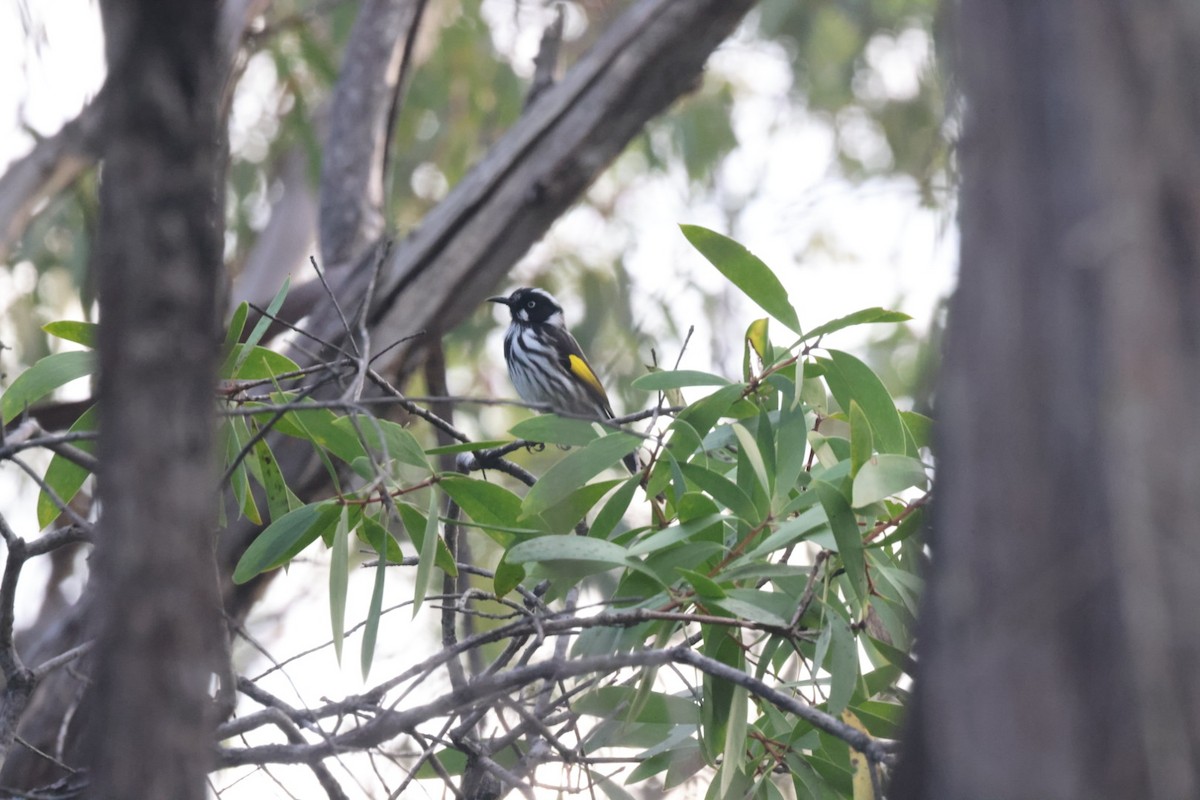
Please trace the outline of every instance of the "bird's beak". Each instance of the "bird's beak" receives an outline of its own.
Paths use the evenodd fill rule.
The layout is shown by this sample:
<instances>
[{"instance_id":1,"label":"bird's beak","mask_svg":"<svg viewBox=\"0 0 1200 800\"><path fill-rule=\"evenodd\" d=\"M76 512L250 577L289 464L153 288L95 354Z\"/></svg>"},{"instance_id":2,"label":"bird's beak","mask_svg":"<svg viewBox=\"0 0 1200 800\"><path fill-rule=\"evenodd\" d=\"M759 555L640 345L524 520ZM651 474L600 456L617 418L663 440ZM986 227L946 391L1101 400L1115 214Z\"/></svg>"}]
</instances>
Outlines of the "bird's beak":
<instances>
[{"instance_id":1,"label":"bird's beak","mask_svg":"<svg viewBox=\"0 0 1200 800\"><path fill-rule=\"evenodd\" d=\"M494 296L486 299L490 302L500 303L510 307L510 299L505 296Z\"/></svg>"}]
</instances>

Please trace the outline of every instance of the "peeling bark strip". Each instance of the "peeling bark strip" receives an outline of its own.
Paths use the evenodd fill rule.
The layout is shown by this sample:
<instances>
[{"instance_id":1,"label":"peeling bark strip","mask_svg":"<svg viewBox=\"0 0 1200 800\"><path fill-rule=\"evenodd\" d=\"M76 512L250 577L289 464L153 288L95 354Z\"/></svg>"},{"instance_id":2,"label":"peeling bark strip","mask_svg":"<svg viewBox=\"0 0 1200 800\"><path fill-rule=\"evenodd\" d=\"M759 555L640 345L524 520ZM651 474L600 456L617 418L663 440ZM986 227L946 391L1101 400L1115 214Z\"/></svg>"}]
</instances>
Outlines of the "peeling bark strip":
<instances>
[{"instance_id":1,"label":"peeling bark strip","mask_svg":"<svg viewBox=\"0 0 1200 800\"><path fill-rule=\"evenodd\" d=\"M90 663L93 685L78 714L83 724L81 754L91 766L90 798L204 798L213 725L209 684L217 667L219 611L213 562L215 474L212 453L212 393L217 369L217 285L221 271L220 153L217 144L217 3L213 0L139 0L102 2L111 87L103 127L105 147L97 262L102 313L99 339L102 520L93 562L95 651Z\"/></svg>"}]
</instances>

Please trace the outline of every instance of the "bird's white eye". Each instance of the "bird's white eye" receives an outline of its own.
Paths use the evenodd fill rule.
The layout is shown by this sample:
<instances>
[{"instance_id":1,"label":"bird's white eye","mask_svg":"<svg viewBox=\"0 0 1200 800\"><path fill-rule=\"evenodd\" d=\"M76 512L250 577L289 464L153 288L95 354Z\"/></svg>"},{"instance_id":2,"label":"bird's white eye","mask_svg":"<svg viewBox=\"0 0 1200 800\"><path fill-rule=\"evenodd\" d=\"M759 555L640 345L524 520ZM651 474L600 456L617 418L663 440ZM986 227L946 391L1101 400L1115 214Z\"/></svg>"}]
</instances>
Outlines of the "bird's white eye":
<instances>
[{"instance_id":1,"label":"bird's white eye","mask_svg":"<svg viewBox=\"0 0 1200 800\"><path fill-rule=\"evenodd\" d=\"M527 308L531 309L535 308L537 304L535 300L529 300L526 304Z\"/></svg>"}]
</instances>

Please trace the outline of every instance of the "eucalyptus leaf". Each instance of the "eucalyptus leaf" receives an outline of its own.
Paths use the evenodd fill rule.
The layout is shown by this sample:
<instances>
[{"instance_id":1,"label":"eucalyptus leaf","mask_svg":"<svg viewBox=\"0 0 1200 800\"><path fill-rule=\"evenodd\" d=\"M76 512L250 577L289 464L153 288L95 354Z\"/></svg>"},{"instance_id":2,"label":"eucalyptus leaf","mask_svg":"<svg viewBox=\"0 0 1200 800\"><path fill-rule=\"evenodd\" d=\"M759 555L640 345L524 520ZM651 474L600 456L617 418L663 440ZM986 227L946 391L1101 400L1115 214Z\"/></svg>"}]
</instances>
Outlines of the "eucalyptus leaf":
<instances>
[{"instance_id":1,"label":"eucalyptus leaf","mask_svg":"<svg viewBox=\"0 0 1200 800\"><path fill-rule=\"evenodd\" d=\"M680 225L682 232L692 245L724 275L765 311L797 334L802 332L795 310L789 301L786 289L769 267L738 242L720 234L697 225Z\"/></svg>"},{"instance_id":2,"label":"eucalyptus leaf","mask_svg":"<svg viewBox=\"0 0 1200 800\"><path fill-rule=\"evenodd\" d=\"M31 406L65 384L94 372L96 362L95 355L89 351L67 351L46 356L21 373L0 396L0 417L3 424L7 425Z\"/></svg>"},{"instance_id":3,"label":"eucalyptus leaf","mask_svg":"<svg viewBox=\"0 0 1200 800\"><path fill-rule=\"evenodd\" d=\"M617 432L612 433L568 454L544 474L530 490L523 501L523 517L528 518L557 503L593 477L613 466L639 445L640 439L631 435Z\"/></svg>"},{"instance_id":4,"label":"eucalyptus leaf","mask_svg":"<svg viewBox=\"0 0 1200 800\"><path fill-rule=\"evenodd\" d=\"M244 583L259 574L281 566L318 538L339 514L341 508L336 502L325 501L300 507L275 520L255 538L240 559L232 576L235 583Z\"/></svg>"},{"instance_id":5,"label":"eucalyptus leaf","mask_svg":"<svg viewBox=\"0 0 1200 800\"><path fill-rule=\"evenodd\" d=\"M605 429L597 423L582 419L563 417L552 414L544 414L521 421L512 427L509 432L515 437L535 442L569 446L583 446L604 435Z\"/></svg>"},{"instance_id":6,"label":"eucalyptus leaf","mask_svg":"<svg viewBox=\"0 0 1200 800\"><path fill-rule=\"evenodd\" d=\"M97 323L69 320L61 320L47 323L41 327L45 332L58 338L95 349L99 327Z\"/></svg>"},{"instance_id":7,"label":"eucalyptus leaf","mask_svg":"<svg viewBox=\"0 0 1200 800\"><path fill-rule=\"evenodd\" d=\"M683 388L701 386L724 386L731 385L730 381L720 376L705 372L692 370L676 370L674 371L659 371L638 377L632 383L633 388L645 391L664 391Z\"/></svg>"},{"instance_id":8,"label":"eucalyptus leaf","mask_svg":"<svg viewBox=\"0 0 1200 800\"><path fill-rule=\"evenodd\" d=\"M853 481L852 507L861 508L895 495L907 489L915 487L923 489L928 485L928 475L924 464L919 460L902 455L882 454L873 457L863 464Z\"/></svg>"},{"instance_id":9,"label":"eucalyptus leaf","mask_svg":"<svg viewBox=\"0 0 1200 800\"><path fill-rule=\"evenodd\" d=\"M65 503L70 503L75 497L90 474L87 469L60 455L54 453L43 477L45 485ZM36 514L39 527L44 528L52 523L62 511L54 500L44 489L40 489L36 504ZM68 432L92 431L96 430L99 409L93 404L69 427ZM80 440L73 443L75 447L87 453L95 454L97 445L96 440Z\"/></svg>"},{"instance_id":10,"label":"eucalyptus leaf","mask_svg":"<svg viewBox=\"0 0 1200 800\"><path fill-rule=\"evenodd\" d=\"M348 511L346 507L342 507L335 530L331 551L329 578L330 613L333 645L336 657L340 664L344 637L345 613L349 576L348 553Z\"/></svg>"}]
</instances>

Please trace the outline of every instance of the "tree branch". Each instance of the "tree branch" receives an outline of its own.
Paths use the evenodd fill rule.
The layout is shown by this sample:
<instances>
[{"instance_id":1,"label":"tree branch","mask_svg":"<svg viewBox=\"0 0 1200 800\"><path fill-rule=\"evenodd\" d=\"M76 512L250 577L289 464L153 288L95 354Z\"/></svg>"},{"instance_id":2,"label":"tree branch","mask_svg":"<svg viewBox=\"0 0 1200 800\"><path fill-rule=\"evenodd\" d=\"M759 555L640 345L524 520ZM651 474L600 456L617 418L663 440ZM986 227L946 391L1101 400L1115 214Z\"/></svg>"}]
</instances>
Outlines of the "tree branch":
<instances>
[{"instance_id":1,"label":"tree branch","mask_svg":"<svg viewBox=\"0 0 1200 800\"><path fill-rule=\"evenodd\" d=\"M419 725L436 718L460 714L479 703L489 702L498 696L538 682L555 682L588 674L609 673L620 669L655 667L672 663L689 665L707 674L733 682L784 711L794 714L815 727L847 743L875 763L890 763L895 759L890 744L873 738L804 702L781 692L742 671L695 652L688 646L643 650L566 661L553 659L499 673L476 677L463 687L449 692L428 703L403 710L385 710L359 727L319 743L263 745L245 748L219 750L216 758L219 767L272 763L309 763L349 749L362 749L377 746L401 734L413 732Z\"/></svg>"},{"instance_id":2,"label":"tree branch","mask_svg":"<svg viewBox=\"0 0 1200 800\"><path fill-rule=\"evenodd\" d=\"M399 106L398 87L407 33L419 23L418 11L425 4L416 0L367 0L362 6L346 47L345 57L333 95L320 184L319 231L322 261L330 268L357 260L378 238L384 230L383 214L385 160L390 111Z\"/></svg>"}]
</instances>

